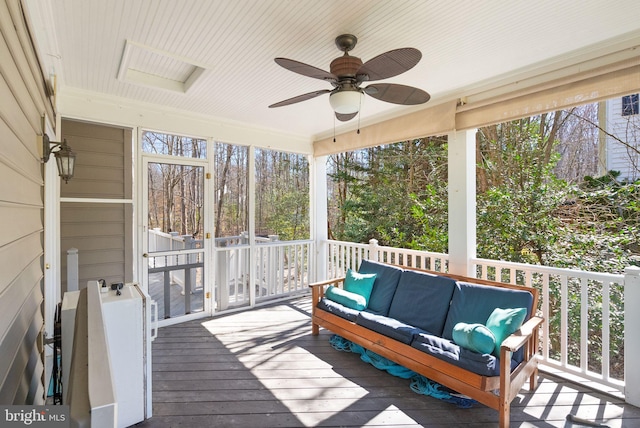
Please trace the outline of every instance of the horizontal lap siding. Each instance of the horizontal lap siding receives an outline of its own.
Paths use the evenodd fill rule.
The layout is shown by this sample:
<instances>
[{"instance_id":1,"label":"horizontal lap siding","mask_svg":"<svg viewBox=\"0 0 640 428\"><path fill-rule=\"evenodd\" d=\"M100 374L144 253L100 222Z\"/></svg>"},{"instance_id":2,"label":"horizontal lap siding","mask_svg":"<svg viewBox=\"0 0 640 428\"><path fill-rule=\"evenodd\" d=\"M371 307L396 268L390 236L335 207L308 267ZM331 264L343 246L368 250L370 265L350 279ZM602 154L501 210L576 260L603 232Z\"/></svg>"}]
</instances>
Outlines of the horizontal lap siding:
<instances>
[{"instance_id":1,"label":"horizontal lap siding","mask_svg":"<svg viewBox=\"0 0 640 428\"><path fill-rule=\"evenodd\" d=\"M607 131L619 138L622 142L610 136L607 137L607 171L615 170L621 173L619 178L633 181L640 177L640 156L637 151L640 147L640 115L634 115L622 116L622 97L615 97L608 102L608 110ZM628 148L623 142L632 146Z\"/></svg>"},{"instance_id":2,"label":"horizontal lap siding","mask_svg":"<svg viewBox=\"0 0 640 428\"><path fill-rule=\"evenodd\" d=\"M44 93L44 85L26 29L18 0L5 0L0 3L0 184L0 222L4 230L0 237L0 333L0 404L44 404L42 331L43 327L43 188L42 169L37 138L41 133L41 116L46 113L51 118L52 108Z\"/></svg>"},{"instance_id":3,"label":"horizontal lap siding","mask_svg":"<svg viewBox=\"0 0 640 428\"><path fill-rule=\"evenodd\" d=\"M109 282L119 282L125 280L125 233L124 220L128 206L121 204L97 204L61 203L61 247L64 253L71 248L78 248L79 266L79 284L83 285L89 280L101 278ZM63 257L63 277L66 278L66 257ZM66 288L66 281L63 279L63 287Z\"/></svg>"},{"instance_id":4,"label":"horizontal lap siding","mask_svg":"<svg viewBox=\"0 0 640 428\"><path fill-rule=\"evenodd\" d=\"M62 120L62 136L77 154L75 176L69 183L61 186L61 197L80 198L122 199L131 197L130 180L125 179L125 170L130 177L132 173L131 164L126 171L124 166L131 157L131 130L68 120ZM129 142L126 146L128 153L125 149L125 139L128 135Z\"/></svg>"},{"instance_id":5,"label":"horizontal lap siding","mask_svg":"<svg viewBox=\"0 0 640 428\"><path fill-rule=\"evenodd\" d=\"M104 203L82 202L74 199L74 202L62 202L61 207L61 238L63 291L67 289L66 279L67 273L66 252L71 248L78 248L79 270L79 285L83 286L88 280L103 279L109 282L132 281L132 219L133 211L131 203ZM112 200L130 199L132 195L131 180L132 171L131 130L98 124L66 120L62 120L62 136L77 154L75 176L68 184L61 184L61 196L65 198L86 198Z\"/></svg>"}]
</instances>

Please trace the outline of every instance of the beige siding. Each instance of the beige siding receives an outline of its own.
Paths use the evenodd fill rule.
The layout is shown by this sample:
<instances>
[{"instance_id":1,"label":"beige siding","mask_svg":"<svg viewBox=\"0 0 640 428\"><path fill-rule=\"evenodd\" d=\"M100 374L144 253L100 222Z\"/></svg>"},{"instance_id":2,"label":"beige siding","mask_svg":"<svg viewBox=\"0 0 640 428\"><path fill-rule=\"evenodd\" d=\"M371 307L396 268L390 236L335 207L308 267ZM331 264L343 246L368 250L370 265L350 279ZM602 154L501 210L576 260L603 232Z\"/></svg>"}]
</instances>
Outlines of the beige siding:
<instances>
[{"instance_id":1,"label":"beige siding","mask_svg":"<svg viewBox=\"0 0 640 428\"><path fill-rule=\"evenodd\" d=\"M67 274L66 251L71 248L78 248L79 260L79 285L84 285L87 281L101 278L109 282L131 281L133 276L132 248L133 244L132 226L133 218L132 206L130 202L115 203L101 202L77 202L62 202L61 210L62 289L66 290ZM66 120L62 120L62 135L77 154L75 176L69 183L60 185L62 198L86 198L109 200L117 200L130 199L132 195L132 163L131 130L98 124Z\"/></svg>"},{"instance_id":2,"label":"beige siding","mask_svg":"<svg viewBox=\"0 0 640 428\"><path fill-rule=\"evenodd\" d=\"M96 124L66 120L62 121L62 136L77 154L76 171L73 179L61 187L61 197L88 198L125 199L131 198L132 191L131 186L131 130Z\"/></svg>"},{"instance_id":3,"label":"beige siding","mask_svg":"<svg viewBox=\"0 0 640 428\"><path fill-rule=\"evenodd\" d=\"M44 404L42 331L43 333L43 195L43 179L40 159L38 137L42 132L42 115L53 116L53 109L44 92L44 82L26 28L18 0L2 0L0 4L0 184L0 223L4 231L0 236L0 332L0 404Z\"/></svg>"}]
</instances>

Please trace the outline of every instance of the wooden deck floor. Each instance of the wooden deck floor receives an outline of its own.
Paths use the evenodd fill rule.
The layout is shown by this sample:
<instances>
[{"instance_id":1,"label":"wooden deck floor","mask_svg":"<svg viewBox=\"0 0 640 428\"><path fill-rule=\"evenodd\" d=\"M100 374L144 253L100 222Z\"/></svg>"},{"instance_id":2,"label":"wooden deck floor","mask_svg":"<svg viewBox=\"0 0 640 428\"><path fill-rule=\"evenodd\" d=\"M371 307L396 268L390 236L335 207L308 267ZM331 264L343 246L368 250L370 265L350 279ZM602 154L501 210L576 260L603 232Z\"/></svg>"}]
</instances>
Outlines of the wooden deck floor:
<instances>
[{"instance_id":1,"label":"wooden deck floor","mask_svg":"<svg viewBox=\"0 0 640 428\"><path fill-rule=\"evenodd\" d=\"M469 409L461 409L452 404L411 392L408 380L396 378L361 361L358 355L334 350L328 342L331 333L323 330L316 338L310 334L310 299L301 299L228 315L161 328L153 347L153 416L138 427L338 427L373 426L398 427L418 426L431 427L496 427L498 413L478 403ZM542 373L539 387L533 394L525 391L512 403L512 427L573 427L565 420L568 413L612 427L640 427L640 409L627 405L621 400Z\"/></svg>"}]
</instances>

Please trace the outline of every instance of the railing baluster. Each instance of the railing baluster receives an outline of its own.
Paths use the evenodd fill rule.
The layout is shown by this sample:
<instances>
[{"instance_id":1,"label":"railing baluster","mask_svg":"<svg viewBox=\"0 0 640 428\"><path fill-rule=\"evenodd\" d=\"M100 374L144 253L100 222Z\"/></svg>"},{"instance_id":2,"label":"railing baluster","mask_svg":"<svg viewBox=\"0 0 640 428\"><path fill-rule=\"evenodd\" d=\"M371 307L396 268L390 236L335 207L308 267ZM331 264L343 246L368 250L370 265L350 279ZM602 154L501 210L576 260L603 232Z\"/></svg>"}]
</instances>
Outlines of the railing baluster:
<instances>
[{"instance_id":1,"label":"railing baluster","mask_svg":"<svg viewBox=\"0 0 640 428\"><path fill-rule=\"evenodd\" d=\"M185 310L185 314L191 314L191 288L192 290L191 283L191 268L185 268L184 271L184 292Z\"/></svg>"},{"instance_id":2,"label":"railing baluster","mask_svg":"<svg viewBox=\"0 0 640 428\"><path fill-rule=\"evenodd\" d=\"M163 275L164 297L164 318L171 318L171 308L170 275L170 271L166 270Z\"/></svg>"},{"instance_id":3,"label":"railing baluster","mask_svg":"<svg viewBox=\"0 0 640 428\"><path fill-rule=\"evenodd\" d=\"M549 295L549 284L550 274L544 273L542 276L542 314L546 322L542 326L543 333L542 352L543 361L547 361L549 358L549 350L550 338L549 334L550 330L549 324L550 320Z\"/></svg>"},{"instance_id":4,"label":"railing baluster","mask_svg":"<svg viewBox=\"0 0 640 428\"><path fill-rule=\"evenodd\" d=\"M610 381L610 283L609 281L603 281L602 284L602 375L605 381Z\"/></svg>"},{"instance_id":5,"label":"railing baluster","mask_svg":"<svg viewBox=\"0 0 640 428\"><path fill-rule=\"evenodd\" d=\"M589 295L587 278L583 277L580 281L581 289L581 314L580 337L580 364L581 370L584 374L588 369L588 354L589 346L588 342L589 328L589 315L588 317L589 308L588 299Z\"/></svg>"},{"instance_id":6,"label":"railing baluster","mask_svg":"<svg viewBox=\"0 0 640 428\"><path fill-rule=\"evenodd\" d=\"M568 278L566 275L562 275L561 278L561 359L560 359L562 367L566 367L568 362L568 291Z\"/></svg>"},{"instance_id":7,"label":"railing baluster","mask_svg":"<svg viewBox=\"0 0 640 428\"><path fill-rule=\"evenodd\" d=\"M298 287L297 272L299 264L298 249L298 247L294 245L293 249L294 267L295 272L294 273L294 279L295 289L299 288ZM289 272L291 272L291 268L289 265ZM289 273L289 276L291 276L291 273Z\"/></svg>"}]
</instances>

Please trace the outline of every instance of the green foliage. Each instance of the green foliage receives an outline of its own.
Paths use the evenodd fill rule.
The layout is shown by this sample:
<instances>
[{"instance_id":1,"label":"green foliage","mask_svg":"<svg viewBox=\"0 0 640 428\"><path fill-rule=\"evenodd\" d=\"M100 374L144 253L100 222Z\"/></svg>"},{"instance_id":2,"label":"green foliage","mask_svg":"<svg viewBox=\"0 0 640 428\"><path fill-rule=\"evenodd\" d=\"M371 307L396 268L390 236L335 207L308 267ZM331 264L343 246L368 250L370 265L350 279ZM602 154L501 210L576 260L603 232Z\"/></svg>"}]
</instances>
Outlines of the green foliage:
<instances>
[{"instance_id":1,"label":"green foliage","mask_svg":"<svg viewBox=\"0 0 640 428\"><path fill-rule=\"evenodd\" d=\"M628 183L615 181L618 172L612 171L602 177L584 179L583 186L571 188L567 193L568 202L557 209L555 215L562 219L565 233L561 248L557 250L552 261L555 265L563 267L573 267L591 271L621 273L624 267L638 263L637 255L640 251L639 241L640 235L640 182Z\"/></svg>"},{"instance_id":2,"label":"green foliage","mask_svg":"<svg viewBox=\"0 0 640 428\"><path fill-rule=\"evenodd\" d=\"M330 193L337 196L339 215L330 213L330 229L336 239L358 242L367 242L374 237L383 245L437 251L446 251L447 233L446 157L447 147L440 139L418 139L370 149L354 154L333 157L333 170L330 174L333 189Z\"/></svg>"},{"instance_id":3,"label":"green foliage","mask_svg":"<svg viewBox=\"0 0 640 428\"><path fill-rule=\"evenodd\" d=\"M542 117L505 123L484 129L479 134L479 149L482 161L478 168L481 172L477 195L477 253L479 257L512 261L545 264L545 259L561 236L561 223L553 214L557 206L562 203L567 186L565 182L556 178L553 171L559 157L552 152L555 142L549 140L550 136L542 133Z\"/></svg>"},{"instance_id":4,"label":"green foliage","mask_svg":"<svg viewBox=\"0 0 640 428\"><path fill-rule=\"evenodd\" d=\"M305 156L263 149L256 149L256 228L259 235L278 235L280 240L289 240L308 239L310 235L309 222L309 166Z\"/></svg>"}]
</instances>

